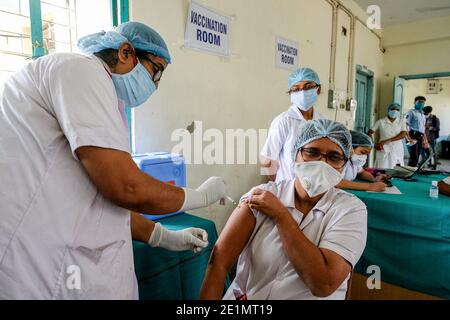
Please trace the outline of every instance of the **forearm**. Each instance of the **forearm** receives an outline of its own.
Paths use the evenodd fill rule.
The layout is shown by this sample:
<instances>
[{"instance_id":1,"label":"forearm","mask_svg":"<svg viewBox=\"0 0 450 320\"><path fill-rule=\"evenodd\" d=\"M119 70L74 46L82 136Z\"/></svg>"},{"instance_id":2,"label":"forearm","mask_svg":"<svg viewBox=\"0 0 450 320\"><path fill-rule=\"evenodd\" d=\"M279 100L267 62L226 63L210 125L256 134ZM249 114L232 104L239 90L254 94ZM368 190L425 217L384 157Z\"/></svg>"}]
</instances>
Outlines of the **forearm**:
<instances>
[{"instance_id":1,"label":"forearm","mask_svg":"<svg viewBox=\"0 0 450 320\"><path fill-rule=\"evenodd\" d=\"M181 208L184 202L185 195L183 189L178 187L173 186L155 179L142 173L140 176L135 179L131 179L123 184L124 188L123 193L120 198L123 202L121 206L133 211L148 214L164 214L176 212Z\"/></svg>"},{"instance_id":2,"label":"forearm","mask_svg":"<svg viewBox=\"0 0 450 320\"><path fill-rule=\"evenodd\" d=\"M222 297L225 285L226 278L228 270L226 268L222 267L213 260L215 260L214 256L215 254L213 250L210 261L205 274L205 278L200 292L200 300L220 300Z\"/></svg>"},{"instance_id":3,"label":"forearm","mask_svg":"<svg viewBox=\"0 0 450 320\"><path fill-rule=\"evenodd\" d=\"M276 221L277 227L283 244L283 248L289 260L298 274L313 294L320 296L324 292L333 292L336 288L331 279L330 272L325 256L321 250L307 238L304 234L298 227L298 225L291 215L285 215Z\"/></svg>"},{"instance_id":4,"label":"forearm","mask_svg":"<svg viewBox=\"0 0 450 320\"><path fill-rule=\"evenodd\" d=\"M131 212L131 227L132 239L136 241L139 241L144 243L148 243L149 240L152 233L154 229L155 223L152 221L146 218L140 214L133 212Z\"/></svg>"},{"instance_id":5,"label":"forearm","mask_svg":"<svg viewBox=\"0 0 450 320\"><path fill-rule=\"evenodd\" d=\"M359 172L358 177L357 175L358 179L371 182L376 182L376 178L369 172L368 171L364 171L360 173Z\"/></svg>"},{"instance_id":6,"label":"forearm","mask_svg":"<svg viewBox=\"0 0 450 320\"><path fill-rule=\"evenodd\" d=\"M271 181L275 181L278 168L278 163L279 162L268 159L262 159L261 162L261 169L264 175L266 175L267 178L269 182Z\"/></svg>"},{"instance_id":7,"label":"forearm","mask_svg":"<svg viewBox=\"0 0 450 320\"><path fill-rule=\"evenodd\" d=\"M386 144L401 140L408 137L408 135L406 131L404 131L402 132L396 136L394 137L381 142L379 143L383 143Z\"/></svg>"},{"instance_id":8,"label":"forearm","mask_svg":"<svg viewBox=\"0 0 450 320\"><path fill-rule=\"evenodd\" d=\"M348 190L365 191L369 189L370 185L370 183L360 183L346 180L342 180L337 186L337 188L341 189Z\"/></svg>"}]
</instances>

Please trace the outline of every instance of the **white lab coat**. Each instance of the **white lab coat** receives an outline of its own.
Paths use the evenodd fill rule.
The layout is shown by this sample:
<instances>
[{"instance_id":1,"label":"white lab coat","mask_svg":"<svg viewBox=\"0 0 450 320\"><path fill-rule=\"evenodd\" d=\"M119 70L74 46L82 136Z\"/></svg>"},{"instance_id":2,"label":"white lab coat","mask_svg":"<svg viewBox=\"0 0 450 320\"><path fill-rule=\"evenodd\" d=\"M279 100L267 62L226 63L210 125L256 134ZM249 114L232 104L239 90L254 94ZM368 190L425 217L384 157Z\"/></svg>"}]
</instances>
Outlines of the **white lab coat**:
<instances>
[{"instance_id":1,"label":"white lab coat","mask_svg":"<svg viewBox=\"0 0 450 320\"><path fill-rule=\"evenodd\" d=\"M309 300L317 299L297 273L286 255L280 238L278 229L271 219L258 211L252 210L256 220L256 224L250 239L239 258L236 277L224 297L225 300L233 300L245 294L249 300ZM367 209L363 202L353 195L335 188L326 193L306 217L295 208L295 180L285 181L263 185L257 188L269 191L276 195L289 211L306 237L318 247L330 250L338 254L354 267L362 255L365 247L367 234ZM344 300L347 292L347 278L333 294L325 299L338 300ZM241 201L249 196L251 192L241 198Z\"/></svg>"},{"instance_id":2,"label":"white lab coat","mask_svg":"<svg viewBox=\"0 0 450 320\"><path fill-rule=\"evenodd\" d=\"M307 122L297 107L291 106L288 111L281 114L274 119L272 123L269 131L267 140L261 152L263 158L278 162L279 167L275 177L277 182L287 179L288 180L295 178L294 159L294 152L295 144L301 129ZM315 120L324 118L320 113L315 110L314 111L313 119Z\"/></svg>"},{"instance_id":3,"label":"white lab coat","mask_svg":"<svg viewBox=\"0 0 450 320\"><path fill-rule=\"evenodd\" d=\"M384 145L384 151L376 151L376 158L375 167L382 169L392 169L398 165L404 166L404 147L402 139L394 142ZM372 129L375 132L379 131L380 137L380 141L384 141L388 139L392 138L396 136L402 132L407 130L405 120L397 119L393 122L390 121L388 117L386 117L377 121Z\"/></svg>"},{"instance_id":4,"label":"white lab coat","mask_svg":"<svg viewBox=\"0 0 450 320\"><path fill-rule=\"evenodd\" d=\"M134 271L129 212L115 205L101 195L86 173L76 156L75 150L82 146L94 146L130 152L127 128L112 81L102 62L96 58L72 54L56 54L41 58L29 64L6 82L0 106L0 204L0 299L137 299L137 285Z\"/></svg>"}]
</instances>

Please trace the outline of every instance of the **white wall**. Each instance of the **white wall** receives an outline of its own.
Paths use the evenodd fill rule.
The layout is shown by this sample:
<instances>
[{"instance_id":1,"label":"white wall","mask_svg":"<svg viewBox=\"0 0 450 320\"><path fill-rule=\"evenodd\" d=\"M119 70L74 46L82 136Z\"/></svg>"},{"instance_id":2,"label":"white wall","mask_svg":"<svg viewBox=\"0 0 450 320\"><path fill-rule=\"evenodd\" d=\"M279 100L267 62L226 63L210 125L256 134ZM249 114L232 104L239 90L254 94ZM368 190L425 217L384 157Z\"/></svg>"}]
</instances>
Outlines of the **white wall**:
<instances>
[{"instance_id":1,"label":"white wall","mask_svg":"<svg viewBox=\"0 0 450 320\"><path fill-rule=\"evenodd\" d=\"M427 79L419 80L413 80L407 81L406 85L405 96L405 105L412 105L412 103L417 96L425 96L427 99L426 105L433 106L433 113L440 119L441 123L441 129L440 136L450 136L450 79L446 78L440 80L443 90L438 94L427 94Z\"/></svg>"},{"instance_id":2,"label":"white wall","mask_svg":"<svg viewBox=\"0 0 450 320\"><path fill-rule=\"evenodd\" d=\"M332 8L325 0L203 0L203 4L232 16L231 45L231 58L223 59L183 48L183 43L189 0L131 0L131 19L151 25L166 39L173 58L173 63L164 75L160 88L148 104L136 111L136 152L171 151L175 143L169 140L174 129L185 128L195 120L203 121L204 130L214 128L224 131L228 128L258 128L267 129L275 116L289 108L290 100L287 91L287 79L290 72L276 69L274 65L275 39L277 35L300 42L300 65L314 68L320 75L323 85L323 93L319 99L318 111L333 120L336 112L326 107L329 75ZM251 188L263 182L258 165L189 165L187 178L189 186L195 187L211 175L220 175L226 179L232 197L237 199ZM378 39L357 22L357 38L355 64L365 65L374 71L378 82L382 68L382 56L378 48ZM350 27L350 19L341 12L339 16L336 82L337 88L345 90L347 85L349 38L341 35L342 26ZM221 231L233 208L229 205L225 207L215 206L195 213L201 216L213 219ZM349 126L353 126L350 112L339 110L338 119ZM365 14L352 0L342 2L362 18Z\"/></svg>"},{"instance_id":3,"label":"white wall","mask_svg":"<svg viewBox=\"0 0 450 320\"><path fill-rule=\"evenodd\" d=\"M393 80L395 76L425 74L440 72L450 72L450 30L450 17L443 17L390 27L383 30L382 34L383 38L383 43L387 50L384 56L384 64L381 93L383 93L381 99L383 114L393 98ZM414 101L407 101L405 108L409 107Z\"/></svg>"}]
</instances>

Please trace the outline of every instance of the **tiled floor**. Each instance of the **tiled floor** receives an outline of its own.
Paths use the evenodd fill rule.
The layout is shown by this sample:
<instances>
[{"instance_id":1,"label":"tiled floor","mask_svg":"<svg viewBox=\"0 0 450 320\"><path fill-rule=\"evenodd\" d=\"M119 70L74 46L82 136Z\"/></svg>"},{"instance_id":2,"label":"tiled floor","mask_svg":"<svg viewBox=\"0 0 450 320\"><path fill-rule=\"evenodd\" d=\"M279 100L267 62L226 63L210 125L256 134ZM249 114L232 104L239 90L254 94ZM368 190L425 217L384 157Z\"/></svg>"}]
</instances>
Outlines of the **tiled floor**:
<instances>
[{"instance_id":1,"label":"tiled floor","mask_svg":"<svg viewBox=\"0 0 450 320\"><path fill-rule=\"evenodd\" d=\"M440 164L442 165L438 165L438 169L441 170L445 171L450 172L450 160L439 159L438 162L442 163Z\"/></svg>"}]
</instances>

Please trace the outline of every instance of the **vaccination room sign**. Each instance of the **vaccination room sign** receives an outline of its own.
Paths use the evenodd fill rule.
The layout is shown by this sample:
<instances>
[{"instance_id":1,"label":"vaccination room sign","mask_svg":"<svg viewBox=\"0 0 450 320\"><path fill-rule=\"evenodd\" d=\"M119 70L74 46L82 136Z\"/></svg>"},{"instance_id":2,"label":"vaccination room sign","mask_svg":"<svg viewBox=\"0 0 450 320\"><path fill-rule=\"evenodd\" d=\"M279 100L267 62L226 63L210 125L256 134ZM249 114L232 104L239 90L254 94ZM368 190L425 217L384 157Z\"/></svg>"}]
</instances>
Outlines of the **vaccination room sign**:
<instances>
[{"instance_id":1,"label":"vaccination room sign","mask_svg":"<svg viewBox=\"0 0 450 320\"><path fill-rule=\"evenodd\" d=\"M299 43L285 39L281 37L276 37L276 66L283 69L294 70L298 68L299 64Z\"/></svg>"},{"instance_id":2,"label":"vaccination room sign","mask_svg":"<svg viewBox=\"0 0 450 320\"><path fill-rule=\"evenodd\" d=\"M188 14L185 38L185 45L186 47L203 51L213 54L228 57L230 53L229 47L230 17L218 13L193 1L191 1Z\"/></svg>"}]
</instances>

